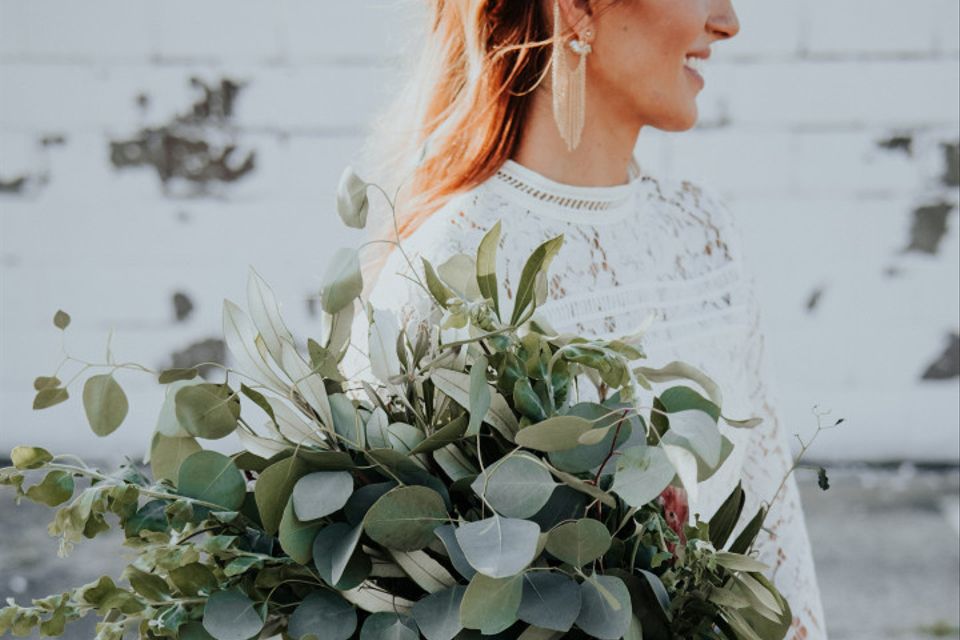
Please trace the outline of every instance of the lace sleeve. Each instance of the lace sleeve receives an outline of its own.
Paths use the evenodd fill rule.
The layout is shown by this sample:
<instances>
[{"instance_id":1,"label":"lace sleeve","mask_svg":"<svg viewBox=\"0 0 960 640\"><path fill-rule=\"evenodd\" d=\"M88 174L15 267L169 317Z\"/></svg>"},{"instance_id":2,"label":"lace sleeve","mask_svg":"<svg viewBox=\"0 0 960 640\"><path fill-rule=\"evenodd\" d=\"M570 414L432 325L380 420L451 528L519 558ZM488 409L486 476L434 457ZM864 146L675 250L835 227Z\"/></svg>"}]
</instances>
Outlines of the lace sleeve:
<instances>
[{"instance_id":1,"label":"lace sleeve","mask_svg":"<svg viewBox=\"0 0 960 640\"><path fill-rule=\"evenodd\" d=\"M775 375L768 352L764 318L757 294L757 286L748 260L743 259L742 236L735 218L723 198L712 194L712 207L726 217L728 239L740 257L748 293L746 297L750 324L746 362L750 383L749 400L755 414L763 419L763 423L755 428L748 442L742 470L743 486L747 496L743 518L752 517L761 504L769 504L769 510L755 546L759 560L771 567L767 574L791 605L793 622L785 640L826 640L827 636L820 593L802 505L794 472L787 476L793 464L789 438L793 432L786 429L777 411L777 389Z\"/></svg>"}]
</instances>

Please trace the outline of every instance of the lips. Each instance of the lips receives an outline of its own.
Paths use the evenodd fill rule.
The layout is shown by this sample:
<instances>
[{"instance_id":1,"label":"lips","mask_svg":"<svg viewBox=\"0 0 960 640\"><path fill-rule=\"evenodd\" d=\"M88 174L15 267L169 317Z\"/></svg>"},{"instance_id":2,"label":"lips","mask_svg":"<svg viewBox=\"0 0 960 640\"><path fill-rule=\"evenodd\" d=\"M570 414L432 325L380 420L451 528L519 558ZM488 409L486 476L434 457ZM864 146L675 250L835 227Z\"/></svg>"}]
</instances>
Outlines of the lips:
<instances>
[{"instance_id":1,"label":"lips","mask_svg":"<svg viewBox=\"0 0 960 640\"><path fill-rule=\"evenodd\" d=\"M687 56L684 61L684 66L696 72L702 76L705 65L705 61L703 58L694 56Z\"/></svg>"}]
</instances>

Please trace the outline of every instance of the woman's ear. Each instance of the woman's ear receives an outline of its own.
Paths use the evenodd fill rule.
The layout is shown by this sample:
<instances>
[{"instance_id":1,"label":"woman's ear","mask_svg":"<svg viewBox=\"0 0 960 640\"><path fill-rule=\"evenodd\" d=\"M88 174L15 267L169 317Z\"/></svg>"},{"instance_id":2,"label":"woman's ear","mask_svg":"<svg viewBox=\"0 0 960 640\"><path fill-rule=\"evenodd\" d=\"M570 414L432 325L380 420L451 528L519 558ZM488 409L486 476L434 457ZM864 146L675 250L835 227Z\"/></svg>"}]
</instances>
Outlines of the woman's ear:
<instances>
[{"instance_id":1,"label":"woman's ear","mask_svg":"<svg viewBox=\"0 0 960 640\"><path fill-rule=\"evenodd\" d=\"M593 16L593 10L591 6L591 0L549 0L551 10L549 15L553 15L553 2L559 3L560 14L562 22L562 32L566 34L587 42L591 41L595 30Z\"/></svg>"}]
</instances>

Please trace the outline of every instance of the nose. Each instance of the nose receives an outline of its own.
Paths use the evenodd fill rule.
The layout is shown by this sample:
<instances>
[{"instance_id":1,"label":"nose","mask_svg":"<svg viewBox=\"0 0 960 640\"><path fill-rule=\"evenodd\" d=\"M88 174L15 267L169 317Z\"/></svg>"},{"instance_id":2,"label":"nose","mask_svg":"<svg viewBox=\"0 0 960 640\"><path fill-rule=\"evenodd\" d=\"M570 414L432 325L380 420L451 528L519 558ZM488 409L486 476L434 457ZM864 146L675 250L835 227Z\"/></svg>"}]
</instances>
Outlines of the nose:
<instances>
[{"instance_id":1,"label":"nose","mask_svg":"<svg viewBox=\"0 0 960 640\"><path fill-rule=\"evenodd\" d=\"M719 0L715 9L711 14L707 27L710 32L715 35L717 39L728 39L734 37L740 30L740 25L738 17L733 7L731 0Z\"/></svg>"}]
</instances>

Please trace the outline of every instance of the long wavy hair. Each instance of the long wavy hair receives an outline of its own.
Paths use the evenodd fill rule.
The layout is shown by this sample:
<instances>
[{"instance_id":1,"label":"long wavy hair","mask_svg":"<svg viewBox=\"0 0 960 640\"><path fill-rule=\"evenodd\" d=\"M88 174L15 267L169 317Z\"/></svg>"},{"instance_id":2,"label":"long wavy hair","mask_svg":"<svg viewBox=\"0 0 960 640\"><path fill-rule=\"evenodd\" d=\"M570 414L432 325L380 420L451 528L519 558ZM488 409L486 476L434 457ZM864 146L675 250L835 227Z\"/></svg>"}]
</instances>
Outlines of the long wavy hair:
<instances>
[{"instance_id":1,"label":"long wavy hair","mask_svg":"<svg viewBox=\"0 0 960 640\"><path fill-rule=\"evenodd\" d=\"M414 60L396 99L377 117L361 156L366 178L378 184L395 200L396 210L371 214L368 236L375 240L402 241L452 197L485 181L512 155L519 142L530 103L528 97L548 72L552 40L552 17L547 15L542 0L427 0L427 32L415 30L421 48L407 52ZM367 245L362 253L365 283L370 287L393 247L388 241Z\"/></svg>"}]
</instances>

